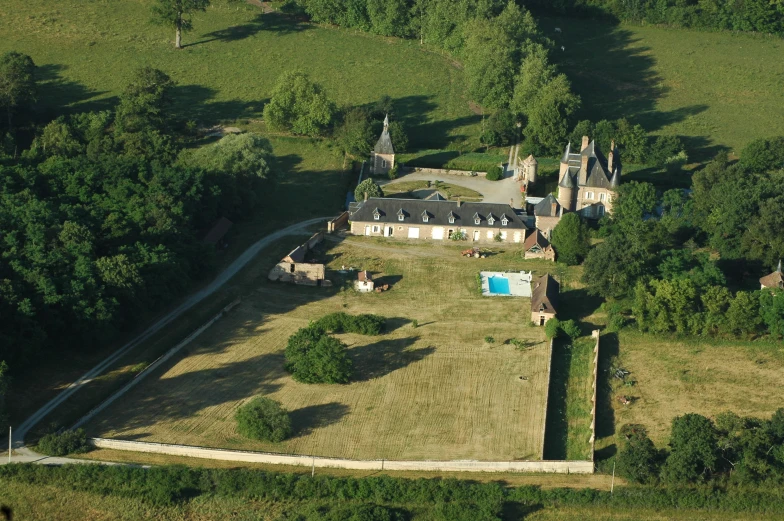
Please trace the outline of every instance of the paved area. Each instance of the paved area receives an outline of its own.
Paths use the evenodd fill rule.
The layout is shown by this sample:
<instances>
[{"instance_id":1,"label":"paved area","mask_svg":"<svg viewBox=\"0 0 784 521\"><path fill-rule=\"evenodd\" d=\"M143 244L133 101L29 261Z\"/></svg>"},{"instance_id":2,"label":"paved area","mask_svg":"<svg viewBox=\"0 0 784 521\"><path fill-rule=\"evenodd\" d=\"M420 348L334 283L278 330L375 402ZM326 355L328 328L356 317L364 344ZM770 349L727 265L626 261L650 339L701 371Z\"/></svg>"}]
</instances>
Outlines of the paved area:
<instances>
[{"instance_id":1,"label":"paved area","mask_svg":"<svg viewBox=\"0 0 784 521\"><path fill-rule=\"evenodd\" d=\"M532 278L532 272L485 272L481 272L482 282L482 294L485 296L500 296L523 297L530 298L532 293L531 286ZM494 293L490 293L488 278L500 278L508 280L509 294Z\"/></svg>"}]
</instances>

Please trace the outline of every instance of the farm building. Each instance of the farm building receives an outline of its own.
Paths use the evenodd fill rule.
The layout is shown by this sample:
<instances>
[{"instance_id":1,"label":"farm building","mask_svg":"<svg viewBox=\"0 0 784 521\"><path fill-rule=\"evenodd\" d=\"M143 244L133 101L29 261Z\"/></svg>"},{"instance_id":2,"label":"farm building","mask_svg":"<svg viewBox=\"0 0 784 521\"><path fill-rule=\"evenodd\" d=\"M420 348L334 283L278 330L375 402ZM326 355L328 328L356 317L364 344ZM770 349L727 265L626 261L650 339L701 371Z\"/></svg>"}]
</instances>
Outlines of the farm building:
<instances>
[{"instance_id":1,"label":"farm building","mask_svg":"<svg viewBox=\"0 0 784 521\"><path fill-rule=\"evenodd\" d=\"M315 234L306 242L294 249L275 266L270 271L268 277L270 281L292 282L299 285L320 286L331 286L331 281L325 279L325 265L318 263L310 263L306 262L307 254L318 244L322 241L324 233L320 232Z\"/></svg>"},{"instance_id":2,"label":"farm building","mask_svg":"<svg viewBox=\"0 0 784 521\"><path fill-rule=\"evenodd\" d=\"M552 277L547 274L535 281L532 291L531 302L531 320L535 325L543 326L549 319L557 317L557 311L559 291L559 283Z\"/></svg>"},{"instance_id":3,"label":"farm building","mask_svg":"<svg viewBox=\"0 0 784 521\"><path fill-rule=\"evenodd\" d=\"M548 240L542 234L537 228L525 241L523 247L525 259L544 259L552 261L555 261L555 250Z\"/></svg>"},{"instance_id":4,"label":"farm building","mask_svg":"<svg viewBox=\"0 0 784 521\"><path fill-rule=\"evenodd\" d=\"M463 203L456 201L385 198L368 198L355 209L350 218L352 235L361 235L416 239L448 240L455 232L461 232L467 240L474 242L493 242L522 243L525 238L527 226L510 205L494 203Z\"/></svg>"}]
</instances>

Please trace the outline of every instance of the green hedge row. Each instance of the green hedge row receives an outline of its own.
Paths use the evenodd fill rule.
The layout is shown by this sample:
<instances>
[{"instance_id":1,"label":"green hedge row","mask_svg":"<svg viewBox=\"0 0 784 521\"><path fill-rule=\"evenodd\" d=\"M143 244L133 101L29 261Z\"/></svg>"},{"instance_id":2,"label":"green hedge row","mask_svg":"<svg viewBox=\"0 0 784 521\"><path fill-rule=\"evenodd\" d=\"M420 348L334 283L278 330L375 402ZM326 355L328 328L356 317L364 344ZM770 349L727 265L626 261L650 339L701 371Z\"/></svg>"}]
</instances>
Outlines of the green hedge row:
<instances>
[{"instance_id":1,"label":"green hedge row","mask_svg":"<svg viewBox=\"0 0 784 521\"><path fill-rule=\"evenodd\" d=\"M311 325L331 333L354 333L373 336L381 334L384 331L386 319L382 316L371 314L350 315L343 312L336 312L324 316Z\"/></svg>"}]
</instances>

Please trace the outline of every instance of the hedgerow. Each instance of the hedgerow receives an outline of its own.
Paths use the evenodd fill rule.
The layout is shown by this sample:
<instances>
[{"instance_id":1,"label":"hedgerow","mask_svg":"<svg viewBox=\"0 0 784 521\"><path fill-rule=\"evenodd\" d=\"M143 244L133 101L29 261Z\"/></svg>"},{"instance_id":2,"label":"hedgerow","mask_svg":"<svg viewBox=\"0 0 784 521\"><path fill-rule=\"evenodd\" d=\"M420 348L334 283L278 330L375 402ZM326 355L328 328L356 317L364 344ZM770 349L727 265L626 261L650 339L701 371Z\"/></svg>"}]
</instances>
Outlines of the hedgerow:
<instances>
[{"instance_id":1,"label":"hedgerow","mask_svg":"<svg viewBox=\"0 0 784 521\"><path fill-rule=\"evenodd\" d=\"M385 324L385 318L382 316L371 314L350 315L343 312L336 312L324 316L312 324L312 326L322 328L324 331L332 333L355 333L365 335L373 336L381 334L384 330Z\"/></svg>"}]
</instances>

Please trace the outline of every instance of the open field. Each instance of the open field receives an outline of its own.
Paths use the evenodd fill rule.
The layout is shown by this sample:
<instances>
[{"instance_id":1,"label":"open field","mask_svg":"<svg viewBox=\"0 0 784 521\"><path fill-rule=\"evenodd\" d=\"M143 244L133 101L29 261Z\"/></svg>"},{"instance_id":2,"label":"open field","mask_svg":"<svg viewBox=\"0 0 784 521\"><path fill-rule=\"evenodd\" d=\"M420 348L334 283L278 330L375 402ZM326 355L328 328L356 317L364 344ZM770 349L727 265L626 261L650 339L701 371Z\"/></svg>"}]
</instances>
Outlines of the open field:
<instances>
[{"instance_id":1,"label":"open field","mask_svg":"<svg viewBox=\"0 0 784 521\"><path fill-rule=\"evenodd\" d=\"M463 201L481 201L483 197L481 193L475 191L468 188L447 183L439 183L437 188L433 183L428 187L428 181L400 181L382 185L382 190L385 197L390 196L410 196L412 192L422 190L437 190L447 197L452 198L461 197Z\"/></svg>"},{"instance_id":2,"label":"open field","mask_svg":"<svg viewBox=\"0 0 784 521\"><path fill-rule=\"evenodd\" d=\"M637 382L633 387L626 387L617 382L611 382L614 388L611 414L614 418L616 430L625 423L639 423L645 426L654 442L661 445L668 441L672 418L690 412L711 416L728 410L747 416L769 417L776 409L782 407L781 391L784 387L784 352L779 345L738 341L659 339L653 336L624 330L614 339L609 335L605 344L611 354L620 352L616 364L632 372L628 378ZM623 406L616 399L622 394L634 397L632 405ZM612 433L600 432L598 438Z\"/></svg>"},{"instance_id":3,"label":"open field","mask_svg":"<svg viewBox=\"0 0 784 521\"><path fill-rule=\"evenodd\" d=\"M152 0L131 0L107 5L100 2L53 3L42 0L5 0L0 7L0 52L14 50L29 54L42 69L44 107L54 112L64 106L72 110L97 110L111 107L134 69L146 64L164 70L179 84L175 94L176 110L184 117L198 122L231 121L260 117L262 107L280 73L296 69L306 70L315 81L323 85L328 95L340 105L370 104L386 94L394 99L397 114L409 128L409 140L418 147L441 148L451 141L477 141L481 117L470 111L466 97L462 71L442 56L420 48L418 42L378 37L344 30L299 23L278 14L262 15L260 7L216 1L206 12L193 15L194 31L184 34L184 50L173 49L174 31L149 23Z\"/></svg>"},{"instance_id":4,"label":"open field","mask_svg":"<svg viewBox=\"0 0 784 521\"><path fill-rule=\"evenodd\" d=\"M327 252L331 268L343 265L369 269L394 285L388 293L359 295L354 292L276 285L260 277L254 281L239 308L183 351L184 355L134 390L87 426L91 435L146 441L357 458L418 459L540 459L549 351L542 329L528 327L528 299L482 298L477 293L475 274L480 270L540 268L548 265L542 261L523 261L516 250L478 260L458 257L459 245L412 245L403 253L395 243L351 237ZM283 369L282 351L289 335L312 320L333 311L377 313L388 317L391 331L379 338L344 335L357 369L357 380L346 386L296 384ZM291 410L296 436L278 445L245 440L235 434L234 412L241 403L258 394L269 395ZM513 337L526 341L532 346L522 351L503 342ZM497 340L491 345L483 341L488 334ZM415 318L420 325L415 329L409 322Z\"/></svg>"},{"instance_id":5,"label":"open field","mask_svg":"<svg viewBox=\"0 0 784 521\"><path fill-rule=\"evenodd\" d=\"M614 27L597 21L566 18L544 18L539 21L546 35L554 39L558 49L553 53L557 64L569 75L574 89L582 98L582 108L577 117L592 120L626 118L657 134L674 134L684 138L693 160L702 161L712 158L721 147L737 153L752 139L784 134L784 120L780 117L784 102L784 62L780 58L784 52L784 39L760 35L697 31L623 24ZM554 33L554 27L562 28L562 34Z\"/></svg>"}]
</instances>

